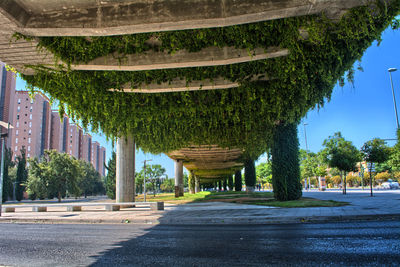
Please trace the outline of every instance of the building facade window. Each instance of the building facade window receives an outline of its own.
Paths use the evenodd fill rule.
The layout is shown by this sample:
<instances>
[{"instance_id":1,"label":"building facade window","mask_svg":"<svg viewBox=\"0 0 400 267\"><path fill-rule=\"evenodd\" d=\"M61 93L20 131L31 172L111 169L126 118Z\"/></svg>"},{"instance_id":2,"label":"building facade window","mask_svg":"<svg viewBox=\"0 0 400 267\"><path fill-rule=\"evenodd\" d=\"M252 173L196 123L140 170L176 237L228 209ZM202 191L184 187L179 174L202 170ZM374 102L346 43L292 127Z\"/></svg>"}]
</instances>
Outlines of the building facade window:
<instances>
[{"instance_id":1,"label":"building facade window","mask_svg":"<svg viewBox=\"0 0 400 267\"><path fill-rule=\"evenodd\" d=\"M29 128L28 134L31 135L32 130L30 129Z\"/></svg>"},{"instance_id":2,"label":"building facade window","mask_svg":"<svg viewBox=\"0 0 400 267\"><path fill-rule=\"evenodd\" d=\"M33 126L32 125L32 122L29 122L29 127Z\"/></svg>"},{"instance_id":3,"label":"building facade window","mask_svg":"<svg viewBox=\"0 0 400 267\"><path fill-rule=\"evenodd\" d=\"M15 152L19 151L18 150L18 146L15 146Z\"/></svg>"},{"instance_id":4,"label":"building facade window","mask_svg":"<svg viewBox=\"0 0 400 267\"><path fill-rule=\"evenodd\" d=\"M29 145L28 147L28 151L30 152L31 151L31 147Z\"/></svg>"},{"instance_id":5,"label":"building facade window","mask_svg":"<svg viewBox=\"0 0 400 267\"><path fill-rule=\"evenodd\" d=\"M19 120L20 116L18 114L17 116L17 120Z\"/></svg>"},{"instance_id":6,"label":"building facade window","mask_svg":"<svg viewBox=\"0 0 400 267\"><path fill-rule=\"evenodd\" d=\"M30 120L32 120L32 114L30 114L29 118L30 116Z\"/></svg>"},{"instance_id":7,"label":"building facade window","mask_svg":"<svg viewBox=\"0 0 400 267\"><path fill-rule=\"evenodd\" d=\"M16 144L18 144L18 138L16 138L15 141Z\"/></svg>"},{"instance_id":8,"label":"building facade window","mask_svg":"<svg viewBox=\"0 0 400 267\"><path fill-rule=\"evenodd\" d=\"M30 158L30 153L29 154L28 152L27 157Z\"/></svg>"},{"instance_id":9,"label":"building facade window","mask_svg":"<svg viewBox=\"0 0 400 267\"><path fill-rule=\"evenodd\" d=\"M33 108L31 105L30 110L31 113L33 109Z\"/></svg>"},{"instance_id":10,"label":"building facade window","mask_svg":"<svg viewBox=\"0 0 400 267\"><path fill-rule=\"evenodd\" d=\"M22 103L21 102L21 99L18 99L18 104Z\"/></svg>"},{"instance_id":11,"label":"building facade window","mask_svg":"<svg viewBox=\"0 0 400 267\"><path fill-rule=\"evenodd\" d=\"M16 125L16 127L19 127L19 122L17 122Z\"/></svg>"},{"instance_id":12,"label":"building facade window","mask_svg":"<svg viewBox=\"0 0 400 267\"><path fill-rule=\"evenodd\" d=\"M31 138L29 136L28 141L29 145L31 142Z\"/></svg>"},{"instance_id":13,"label":"building facade window","mask_svg":"<svg viewBox=\"0 0 400 267\"><path fill-rule=\"evenodd\" d=\"M17 107L17 112L20 112L20 106Z\"/></svg>"},{"instance_id":14,"label":"building facade window","mask_svg":"<svg viewBox=\"0 0 400 267\"><path fill-rule=\"evenodd\" d=\"M16 135L20 134L19 133L19 130L16 130Z\"/></svg>"}]
</instances>

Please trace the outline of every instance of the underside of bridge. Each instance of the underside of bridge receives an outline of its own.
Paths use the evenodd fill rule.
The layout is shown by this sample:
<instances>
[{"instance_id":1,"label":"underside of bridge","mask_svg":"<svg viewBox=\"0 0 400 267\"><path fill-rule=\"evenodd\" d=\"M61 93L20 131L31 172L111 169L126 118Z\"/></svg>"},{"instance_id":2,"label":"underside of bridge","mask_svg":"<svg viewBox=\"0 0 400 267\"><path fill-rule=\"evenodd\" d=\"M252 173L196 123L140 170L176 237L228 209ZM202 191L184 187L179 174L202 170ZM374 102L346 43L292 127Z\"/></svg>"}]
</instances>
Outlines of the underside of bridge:
<instances>
[{"instance_id":1,"label":"underside of bridge","mask_svg":"<svg viewBox=\"0 0 400 267\"><path fill-rule=\"evenodd\" d=\"M279 164L278 159L296 158L297 149L286 149L279 137L285 135L297 146L295 125L311 107L321 106L330 95L334 86L362 55L399 12L400 0L371 1L347 0L170 0L147 1L143 0L84 0L5 0L0 2L0 60L19 71L30 86L39 88L60 101L62 110L66 109L71 117L102 131L109 136L119 138L117 146L117 201L132 201L134 197L134 146L153 153L165 153L176 162L176 193L182 194L182 165L204 182L230 175L243 168L246 161L256 159L265 151L291 151L293 158L276 154L274 164ZM300 191L299 178L294 170L294 177L283 177L284 181L275 181L274 186L287 188L273 190L288 192L287 184L294 184L294 191ZM299 194L295 192L293 197L277 195L281 199L299 198ZM299 169L291 164L283 165Z\"/></svg>"}]
</instances>

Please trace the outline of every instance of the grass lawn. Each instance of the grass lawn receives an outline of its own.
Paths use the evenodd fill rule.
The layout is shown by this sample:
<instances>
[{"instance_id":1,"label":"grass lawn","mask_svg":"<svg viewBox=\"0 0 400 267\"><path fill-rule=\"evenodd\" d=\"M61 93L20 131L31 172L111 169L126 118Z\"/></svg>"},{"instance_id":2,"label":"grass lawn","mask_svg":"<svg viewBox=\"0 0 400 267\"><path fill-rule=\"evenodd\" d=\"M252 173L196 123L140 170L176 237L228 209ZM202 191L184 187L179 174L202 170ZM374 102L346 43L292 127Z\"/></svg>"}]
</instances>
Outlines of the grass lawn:
<instances>
[{"instance_id":1,"label":"grass lawn","mask_svg":"<svg viewBox=\"0 0 400 267\"><path fill-rule=\"evenodd\" d=\"M245 192L211 192L206 191L195 194L185 193L184 197L175 198L174 193L168 193L158 194L154 197L153 195L146 195L147 201L163 201L167 203L182 204L189 203L212 202L216 201L221 202L247 204L269 206L288 208L309 207L332 207L348 205L348 202L340 202L329 200L322 200L311 198L302 198L298 200L288 201L276 201L273 197L273 193L269 192L256 192L249 194ZM143 201L143 195L139 195L136 199L136 201Z\"/></svg>"}]
</instances>

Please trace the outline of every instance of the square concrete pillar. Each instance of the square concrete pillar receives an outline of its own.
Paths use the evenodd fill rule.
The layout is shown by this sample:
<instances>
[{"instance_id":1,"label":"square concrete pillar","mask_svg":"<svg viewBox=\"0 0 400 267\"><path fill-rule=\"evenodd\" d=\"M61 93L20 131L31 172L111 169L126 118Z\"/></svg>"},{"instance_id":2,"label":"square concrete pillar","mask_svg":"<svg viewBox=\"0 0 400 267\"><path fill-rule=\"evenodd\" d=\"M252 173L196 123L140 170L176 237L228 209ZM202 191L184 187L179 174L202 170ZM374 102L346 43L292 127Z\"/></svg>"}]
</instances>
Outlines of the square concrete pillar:
<instances>
[{"instance_id":1,"label":"square concrete pillar","mask_svg":"<svg viewBox=\"0 0 400 267\"><path fill-rule=\"evenodd\" d=\"M135 147L134 138L131 136L125 137L123 136L117 140L116 153L116 202L135 202Z\"/></svg>"}]
</instances>

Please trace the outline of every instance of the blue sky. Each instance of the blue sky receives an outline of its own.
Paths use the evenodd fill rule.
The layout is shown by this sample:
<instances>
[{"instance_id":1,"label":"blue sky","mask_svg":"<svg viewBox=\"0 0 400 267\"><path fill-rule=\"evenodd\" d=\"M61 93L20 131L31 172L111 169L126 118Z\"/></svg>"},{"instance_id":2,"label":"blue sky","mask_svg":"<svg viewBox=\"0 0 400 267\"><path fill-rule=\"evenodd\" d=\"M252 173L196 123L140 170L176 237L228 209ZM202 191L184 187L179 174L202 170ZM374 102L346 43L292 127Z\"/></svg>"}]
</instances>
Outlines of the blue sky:
<instances>
[{"instance_id":1,"label":"blue sky","mask_svg":"<svg viewBox=\"0 0 400 267\"><path fill-rule=\"evenodd\" d=\"M303 123L307 123L306 130L308 147L309 151L318 152L322 147L323 141L335 132L340 131L346 140L352 141L358 149L367 141L377 137L384 139L395 138L396 125L392 95L389 77L387 69L393 67L398 68L399 71L392 73L395 92L398 104L400 101L400 32L387 29L382 36L383 41L378 47L376 42L367 50L361 61L364 72L356 71L354 83L354 87L347 83L343 88L336 86L333 92L331 101L319 110L315 109L310 111L299 126L299 134L300 148L306 149ZM145 159L153 161L149 164L161 164L167 171L168 177L174 177L174 162L165 155L145 155L140 151L136 151L136 171L140 171ZM107 148L107 162L111 155L112 146L103 135L92 134L94 140ZM25 83L18 77L17 90L25 90ZM257 163L265 160L262 155ZM392 140L387 145L395 145Z\"/></svg>"}]
</instances>

